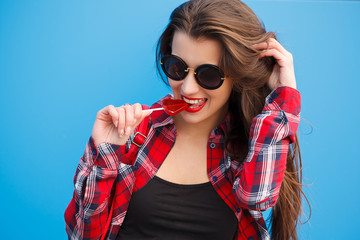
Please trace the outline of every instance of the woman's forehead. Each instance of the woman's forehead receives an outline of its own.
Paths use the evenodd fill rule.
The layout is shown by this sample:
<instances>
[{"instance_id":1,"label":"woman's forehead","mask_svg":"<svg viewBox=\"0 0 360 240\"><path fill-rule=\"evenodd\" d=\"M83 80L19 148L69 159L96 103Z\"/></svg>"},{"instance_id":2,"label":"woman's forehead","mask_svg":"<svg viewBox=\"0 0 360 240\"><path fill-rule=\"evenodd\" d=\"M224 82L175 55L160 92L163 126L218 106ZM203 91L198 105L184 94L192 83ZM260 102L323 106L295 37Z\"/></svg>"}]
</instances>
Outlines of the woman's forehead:
<instances>
[{"instance_id":1,"label":"woman's forehead","mask_svg":"<svg viewBox=\"0 0 360 240\"><path fill-rule=\"evenodd\" d=\"M183 59L188 65L192 67L207 63L208 64L218 65L219 63L222 52L222 48L221 43L215 40L202 37L196 39L190 36L186 33L178 31L176 31L173 38L172 45L172 54L176 55Z\"/></svg>"}]
</instances>

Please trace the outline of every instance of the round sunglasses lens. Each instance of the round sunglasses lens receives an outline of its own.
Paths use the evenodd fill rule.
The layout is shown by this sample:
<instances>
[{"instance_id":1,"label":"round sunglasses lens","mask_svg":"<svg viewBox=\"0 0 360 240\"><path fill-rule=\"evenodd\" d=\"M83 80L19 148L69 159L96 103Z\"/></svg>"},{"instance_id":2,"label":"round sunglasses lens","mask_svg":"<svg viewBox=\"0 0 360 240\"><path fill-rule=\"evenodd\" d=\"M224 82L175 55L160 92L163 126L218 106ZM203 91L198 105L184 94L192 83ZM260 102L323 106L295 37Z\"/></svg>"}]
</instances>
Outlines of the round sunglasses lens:
<instances>
[{"instance_id":1,"label":"round sunglasses lens","mask_svg":"<svg viewBox=\"0 0 360 240\"><path fill-rule=\"evenodd\" d=\"M212 89L218 88L220 86L222 82L221 77L222 79L222 76L221 72L217 68L210 66L204 66L199 69L198 68L197 76L199 83L199 84L205 88Z\"/></svg>"},{"instance_id":2,"label":"round sunglasses lens","mask_svg":"<svg viewBox=\"0 0 360 240\"><path fill-rule=\"evenodd\" d=\"M168 57L163 64L164 64L164 70L166 75L170 78L174 80L181 80L185 78L186 74L185 70L188 68L178 59L174 57Z\"/></svg>"}]
</instances>

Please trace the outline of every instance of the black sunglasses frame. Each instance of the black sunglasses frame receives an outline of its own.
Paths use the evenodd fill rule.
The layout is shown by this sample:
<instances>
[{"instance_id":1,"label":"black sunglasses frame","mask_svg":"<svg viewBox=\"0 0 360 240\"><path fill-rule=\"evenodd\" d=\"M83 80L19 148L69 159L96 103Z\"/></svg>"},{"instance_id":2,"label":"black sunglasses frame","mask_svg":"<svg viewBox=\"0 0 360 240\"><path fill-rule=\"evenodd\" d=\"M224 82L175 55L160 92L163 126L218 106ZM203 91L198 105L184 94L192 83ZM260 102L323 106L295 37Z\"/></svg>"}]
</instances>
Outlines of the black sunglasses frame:
<instances>
[{"instance_id":1,"label":"black sunglasses frame","mask_svg":"<svg viewBox=\"0 0 360 240\"><path fill-rule=\"evenodd\" d=\"M198 84L202 87L206 89L213 90L218 88L223 84L225 77L224 78L224 73L218 66L210 64L203 64L199 66L194 70L194 72L195 78ZM171 79L176 81L180 81L184 79L187 75L189 73L189 69L190 69L183 59L175 55L164 55L161 59L160 63L163 71L167 77ZM198 74L196 74L204 68L210 68L214 69L218 72L220 77L219 79L219 83L215 86L209 86L205 84L200 80L199 81ZM165 61L171 58L175 58L183 64L185 71L184 69L184 74L183 76L178 78L174 78L174 76L171 76L165 68Z\"/></svg>"}]
</instances>

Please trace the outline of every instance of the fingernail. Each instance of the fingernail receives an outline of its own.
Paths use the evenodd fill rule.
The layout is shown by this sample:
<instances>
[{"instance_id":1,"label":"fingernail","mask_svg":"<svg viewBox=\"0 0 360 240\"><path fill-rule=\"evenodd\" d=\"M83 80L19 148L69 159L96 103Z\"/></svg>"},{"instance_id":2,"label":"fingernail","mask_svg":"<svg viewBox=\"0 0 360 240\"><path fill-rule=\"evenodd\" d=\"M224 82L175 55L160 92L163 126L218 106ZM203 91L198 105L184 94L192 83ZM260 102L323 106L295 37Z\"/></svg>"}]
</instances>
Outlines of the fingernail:
<instances>
[{"instance_id":1,"label":"fingernail","mask_svg":"<svg viewBox=\"0 0 360 240\"><path fill-rule=\"evenodd\" d=\"M115 126L117 129L118 125L118 121L115 122Z\"/></svg>"},{"instance_id":2,"label":"fingernail","mask_svg":"<svg viewBox=\"0 0 360 240\"><path fill-rule=\"evenodd\" d=\"M137 121L137 119L134 119L133 123L134 125Z\"/></svg>"},{"instance_id":3,"label":"fingernail","mask_svg":"<svg viewBox=\"0 0 360 240\"><path fill-rule=\"evenodd\" d=\"M120 137L123 137L124 133L124 132L123 128L120 132Z\"/></svg>"},{"instance_id":4,"label":"fingernail","mask_svg":"<svg viewBox=\"0 0 360 240\"><path fill-rule=\"evenodd\" d=\"M131 133L131 128L129 127L127 127L125 131L125 134L129 136Z\"/></svg>"}]
</instances>

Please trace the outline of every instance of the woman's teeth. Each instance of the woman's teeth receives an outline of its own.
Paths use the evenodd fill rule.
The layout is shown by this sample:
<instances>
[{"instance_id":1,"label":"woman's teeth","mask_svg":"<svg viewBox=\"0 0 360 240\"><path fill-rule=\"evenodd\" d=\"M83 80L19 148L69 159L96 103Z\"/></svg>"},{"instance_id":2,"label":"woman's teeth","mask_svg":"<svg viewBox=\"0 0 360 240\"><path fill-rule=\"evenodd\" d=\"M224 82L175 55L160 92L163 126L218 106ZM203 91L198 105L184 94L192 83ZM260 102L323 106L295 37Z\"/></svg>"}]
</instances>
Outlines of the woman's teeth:
<instances>
[{"instance_id":1,"label":"woman's teeth","mask_svg":"<svg viewBox=\"0 0 360 240\"><path fill-rule=\"evenodd\" d=\"M204 101L205 101L205 99L195 100L189 100L185 98L183 100L188 103L191 104L195 104L200 103Z\"/></svg>"},{"instance_id":2,"label":"woman's teeth","mask_svg":"<svg viewBox=\"0 0 360 240\"><path fill-rule=\"evenodd\" d=\"M206 100L205 98L197 100L191 100L184 98L183 99L186 103L191 104L189 107L190 108L194 108L198 107Z\"/></svg>"}]
</instances>

